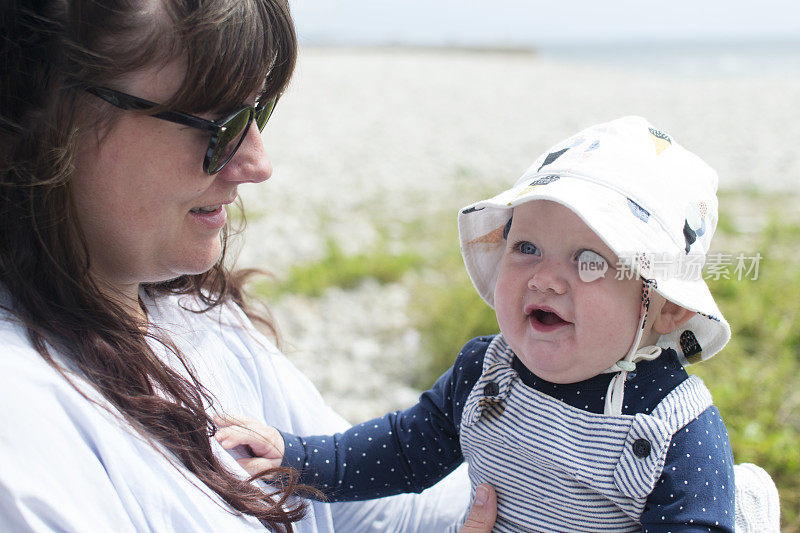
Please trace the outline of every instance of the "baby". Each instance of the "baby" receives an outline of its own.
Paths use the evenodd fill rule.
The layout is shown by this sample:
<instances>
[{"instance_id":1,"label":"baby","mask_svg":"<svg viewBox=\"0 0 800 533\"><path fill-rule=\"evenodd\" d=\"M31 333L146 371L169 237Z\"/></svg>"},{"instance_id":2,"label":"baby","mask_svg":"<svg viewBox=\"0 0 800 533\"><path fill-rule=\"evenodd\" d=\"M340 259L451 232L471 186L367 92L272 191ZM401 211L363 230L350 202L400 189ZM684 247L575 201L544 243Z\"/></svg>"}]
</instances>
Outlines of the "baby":
<instances>
[{"instance_id":1,"label":"baby","mask_svg":"<svg viewBox=\"0 0 800 533\"><path fill-rule=\"evenodd\" d=\"M495 531L734 531L733 459L726 429L701 379L688 376L683 367L715 355L730 339L730 331L700 273L717 220L716 174L708 165L640 117L628 117L585 129L544 153L509 190L465 208L458 214L461 246L466 268L481 297L495 309L501 334L469 340L452 366L414 406L359 425L334 436L296 437L250 421L223 420L217 437L226 449L246 443L257 457L239 461L251 473L281 464L298 468L304 481L319 488L330 501L372 499L402 492L418 492L440 480L465 460L473 486L484 481L497 488L498 516Z\"/></svg>"}]
</instances>

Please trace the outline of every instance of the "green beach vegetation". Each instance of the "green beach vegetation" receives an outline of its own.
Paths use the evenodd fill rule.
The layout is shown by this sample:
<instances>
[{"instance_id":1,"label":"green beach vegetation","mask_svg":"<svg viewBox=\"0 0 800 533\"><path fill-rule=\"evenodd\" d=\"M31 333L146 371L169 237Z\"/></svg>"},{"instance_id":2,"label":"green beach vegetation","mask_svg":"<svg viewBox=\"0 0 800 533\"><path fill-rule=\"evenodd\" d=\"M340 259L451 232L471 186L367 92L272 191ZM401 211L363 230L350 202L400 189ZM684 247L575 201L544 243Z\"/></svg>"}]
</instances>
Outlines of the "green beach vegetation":
<instances>
[{"instance_id":1,"label":"green beach vegetation","mask_svg":"<svg viewBox=\"0 0 800 533\"><path fill-rule=\"evenodd\" d=\"M285 294L301 295L309 297L319 297L328 287L338 287L344 289L351 289L367 278L375 280L382 284L396 282L409 270L419 268L422 263L422 258L412 251L393 254L386 250L386 238L382 239L378 246L368 252L352 255L346 255L332 238L327 238L325 252L321 258L311 263L293 266L285 277L279 280L268 280L260 282L256 287L256 292L270 301Z\"/></svg>"}]
</instances>

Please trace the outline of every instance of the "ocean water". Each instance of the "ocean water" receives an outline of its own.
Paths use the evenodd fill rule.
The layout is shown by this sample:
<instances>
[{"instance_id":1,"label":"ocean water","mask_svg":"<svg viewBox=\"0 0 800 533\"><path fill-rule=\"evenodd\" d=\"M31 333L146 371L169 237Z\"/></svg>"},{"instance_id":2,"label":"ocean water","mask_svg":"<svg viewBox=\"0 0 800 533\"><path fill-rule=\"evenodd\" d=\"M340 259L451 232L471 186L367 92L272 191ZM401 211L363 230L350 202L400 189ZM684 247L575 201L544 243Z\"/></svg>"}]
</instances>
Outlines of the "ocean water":
<instances>
[{"instance_id":1,"label":"ocean water","mask_svg":"<svg viewBox=\"0 0 800 533\"><path fill-rule=\"evenodd\" d=\"M302 46L365 49L377 49L485 52L507 52L555 62L563 62L577 65L603 67L611 70L641 73L678 79L761 78L800 79L800 40L753 41L749 40L702 42L704 41L607 42L571 44L555 43L529 43L501 44L463 40L442 43L419 39L387 40L308 39L300 41Z\"/></svg>"},{"instance_id":2,"label":"ocean water","mask_svg":"<svg viewBox=\"0 0 800 533\"><path fill-rule=\"evenodd\" d=\"M611 43L542 46L534 50L541 58L602 66L617 69L648 73L658 76L698 79L728 77L776 78L788 79L800 77L800 40L776 41L702 42L648 43L629 44Z\"/></svg>"}]
</instances>

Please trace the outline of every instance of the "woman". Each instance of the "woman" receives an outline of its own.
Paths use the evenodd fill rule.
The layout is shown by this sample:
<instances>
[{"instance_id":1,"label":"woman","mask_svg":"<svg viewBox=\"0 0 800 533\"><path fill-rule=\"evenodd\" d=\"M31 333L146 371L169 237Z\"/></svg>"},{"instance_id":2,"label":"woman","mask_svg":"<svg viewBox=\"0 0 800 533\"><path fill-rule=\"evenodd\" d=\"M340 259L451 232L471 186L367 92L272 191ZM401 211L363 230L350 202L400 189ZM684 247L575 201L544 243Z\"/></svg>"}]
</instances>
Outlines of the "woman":
<instances>
[{"instance_id":1,"label":"woman","mask_svg":"<svg viewBox=\"0 0 800 533\"><path fill-rule=\"evenodd\" d=\"M259 134L293 71L297 44L286 0L58 0L4 6L0 106L0 340L5 348L0 360L0 424L0 529L12 531L234 531L269 528L305 531L423 531L442 529L461 513L466 484L462 477L421 496L345 505L304 504L289 471L271 472L273 488L249 483L233 457L212 440L214 415L240 413L297 433L331 432L345 423L324 404L315 389L252 325L251 318L264 322L243 300L242 277L223 262L229 231L225 207L236 199L238 184L268 180L272 170ZM492 494L473 518L490 528Z\"/></svg>"}]
</instances>

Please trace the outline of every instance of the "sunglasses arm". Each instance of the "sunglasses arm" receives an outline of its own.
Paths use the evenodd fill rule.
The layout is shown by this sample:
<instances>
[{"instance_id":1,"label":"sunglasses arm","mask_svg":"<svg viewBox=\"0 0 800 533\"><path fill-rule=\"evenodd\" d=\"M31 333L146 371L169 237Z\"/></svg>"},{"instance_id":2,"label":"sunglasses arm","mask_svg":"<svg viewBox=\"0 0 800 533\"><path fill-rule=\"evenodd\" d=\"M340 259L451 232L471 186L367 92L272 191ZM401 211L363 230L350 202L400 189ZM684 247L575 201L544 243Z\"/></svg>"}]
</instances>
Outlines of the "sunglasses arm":
<instances>
[{"instance_id":1,"label":"sunglasses arm","mask_svg":"<svg viewBox=\"0 0 800 533\"><path fill-rule=\"evenodd\" d=\"M214 122L195 116L186 114L176 111L165 111L165 112L154 114L152 116L175 123L206 131L213 133L218 133L220 129L220 126Z\"/></svg>"},{"instance_id":2,"label":"sunglasses arm","mask_svg":"<svg viewBox=\"0 0 800 533\"><path fill-rule=\"evenodd\" d=\"M87 91L116 107L121 109L132 110L139 110L144 111L158 106L150 101L104 87L87 87ZM177 111L166 111L154 114L152 116L175 123L195 128L213 133L219 133L220 127L217 123L202 118Z\"/></svg>"}]
</instances>

